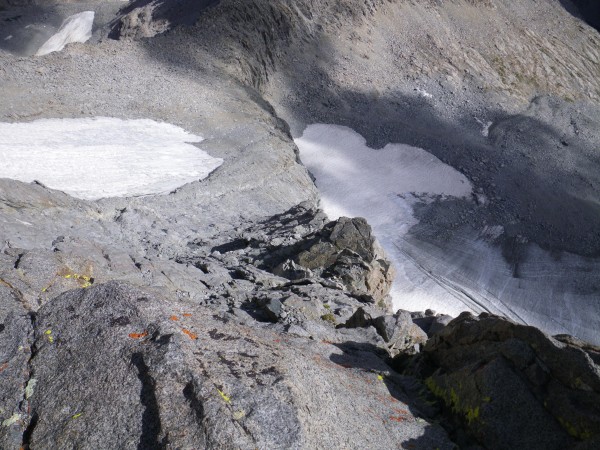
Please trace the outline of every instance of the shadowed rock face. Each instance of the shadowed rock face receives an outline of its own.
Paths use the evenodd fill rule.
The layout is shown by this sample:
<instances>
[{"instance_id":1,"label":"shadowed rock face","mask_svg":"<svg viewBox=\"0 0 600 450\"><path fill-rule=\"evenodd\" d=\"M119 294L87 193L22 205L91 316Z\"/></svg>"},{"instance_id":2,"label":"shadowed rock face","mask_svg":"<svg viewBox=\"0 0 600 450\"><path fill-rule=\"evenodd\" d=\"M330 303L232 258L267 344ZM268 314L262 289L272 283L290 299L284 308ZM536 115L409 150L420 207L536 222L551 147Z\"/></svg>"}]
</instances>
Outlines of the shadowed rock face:
<instances>
[{"instance_id":1,"label":"shadowed rock face","mask_svg":"<svg viewBox=\"0 0 600 450\"><path fill-rule=\"evenodd\" d=\"M50 5L64 3L74 3L80 0L0 0L0 7L16 7L36 5Z\"/></svg>"},{"instance_id":2,"label":"shadowed rock face","mask_svg":"<svg viewBox=\"0 0 600 450\"><path fill-rule=\"evenodd\" d=\"M520 447L547 449L558 449L574 446L577 441L599 442L600 436L600 348L566 340L560 341L545 335L537 329L515 324L499 317L483 314L477 318L465 312L427 342L422 353L411 362L413 371L423 378L426 385L444 406L453 426L465 430L470 437L486 448L497 449Z\"/></svg>"},{"instance_id":3,"label":"shadowed rock face","mask_svg":"<svg viewBox=\"0 0 600 450\"><path fill-rule=\"evenodd\" d=\"M179 25L193 25L206 9L217 4L221 0L178 0L166 2L158 2L151 0L136 0L131 2L119 12L120 19L113 24L109 34L112 39L150 37Z\"/></svg>"},{"instance_id":4,"label":"shadowed rock face","mask_svg":"<svg viewBox=\"0 0 600 450\"><path fill-rule=\"evenodd\" d=\"M592 26L600 31L600 5L597 1L593 0L571 0L577 7L582 18Z\"/></svg>"}]
</instances>

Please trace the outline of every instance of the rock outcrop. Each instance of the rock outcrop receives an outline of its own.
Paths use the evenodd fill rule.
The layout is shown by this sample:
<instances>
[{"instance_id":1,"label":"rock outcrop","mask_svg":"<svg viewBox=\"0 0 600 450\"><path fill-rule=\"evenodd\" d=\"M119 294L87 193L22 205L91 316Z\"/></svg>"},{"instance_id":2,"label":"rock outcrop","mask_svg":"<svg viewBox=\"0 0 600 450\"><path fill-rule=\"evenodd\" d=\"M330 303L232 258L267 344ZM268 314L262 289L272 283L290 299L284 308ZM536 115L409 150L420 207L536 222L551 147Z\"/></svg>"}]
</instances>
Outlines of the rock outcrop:
<instances>
[{"instance_id":1,"label":"rock outcrop","mask_svg":"<svg viewBox=\"0 0 600 450\"><path fill-rule=\"evenodd\" d=\"M343 217L338 220L327 224L316 233L308 236L293 246L273 251L266 259L264 264L272 268L273 273L291 279L310 278L314 276L325 278L342 285L353 295L367 302L379 303L383 306L391 307L389 293L393 279L393 268L383 255L383 251L376 242L371 232L371 228L363 218L352 219ZM283 257L284 261L277 263Z\"/></svg>"},{"instance_id":2,"label":"rock outcrop","mask_svg":"<svg viewBox=\"0 0 600 450\"><path fill-rule=\"evenodd\" d=\"M483 314L477 318L465 312L432 337L423 348L422 353L410 361L408 370L422 379L429 390L444 407L447 428L459 445L466 445L471 440L488 449L528 448L533 449L595 448L600 441L600 349L564 338L560 341L544 334L537 329L516 324L499 317Z\"/></svg>"},{"instance_id":3,"label":"rock outcrop","mask_svg":"<svg viewBox=\"0 0 600 450\"><path fill-rule=\"evenodd\" d=\"M401 310L392 315L383 315L373 318L365 309L361 307L343 324L338 325L339 328L360 328L373 327L385 342L386 348L391 357L401 354L406 355L418 353L421 345L427 341L427 335L414 321L411 317L411 313Z\"/></svg>"},{"instance_id":4,"label":"rock outcrop","mask_svg":"<svg viewBox=\"0 0 600 450\"><path fill-rule=\"evenodd\" d=\"M390 370L377 347L380 341L376 334L324 327L315 340L282 330L278 325L258 326L235 313L152 295L123 283L112 282L99 286L67 292L41 307L32 322L23 311L22 305L3 287L2 318L6 327L1 334L3 358L9 358L0 377L1 407L0 446L7 450L23 448L165 448L264 449L347 448L399 448L411 441L428 448L453 449L443 429L424 420L402 388L404 381Z\"/></svg>"}]
</instances>

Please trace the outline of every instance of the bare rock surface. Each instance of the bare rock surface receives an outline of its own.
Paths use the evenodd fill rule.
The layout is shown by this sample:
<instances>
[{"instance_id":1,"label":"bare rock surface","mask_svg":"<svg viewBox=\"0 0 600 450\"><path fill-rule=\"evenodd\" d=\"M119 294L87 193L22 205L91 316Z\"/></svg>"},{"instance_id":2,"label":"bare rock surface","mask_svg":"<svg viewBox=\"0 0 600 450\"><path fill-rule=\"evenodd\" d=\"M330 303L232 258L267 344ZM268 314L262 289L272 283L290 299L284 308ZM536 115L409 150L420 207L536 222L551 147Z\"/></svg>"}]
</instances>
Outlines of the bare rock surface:
<instances>
[{"instance_id":1,"label":"bare rock surface","mask_svg":"<svg viewBox=\"0 0 600 450\"><path fill-rule=\"evenodd\" d=\"M345 323L338 325L338 328L362 328L373 327L385 342L385 347L391 357L395 356L399 354L405 355L418 353L421 345L427 343L427 335L411 317L411 313L401 310L392 315L383 315L376 317L372 317L373 311L368 311L361 307L356 310L352 316L347 319Z\"/></svg>"},{"instance_id":2,"label":"bare rock surface","mask_svg":"<svg viewBox=\"0 0 600 450\"><path fill-rule=\"evenodd\" d=\"M590 265L562 264L558 280L560 295L582 294L587 301L572 312L578 336L597 343L599 285L593 271L600 251L598 202L599 34L557 1L388 1L380 0L222 1L36 2L6 0L0 6L0 121L14 122L48 118L92 117L145 118L172 123L205 138L200 148L225 162L206 179L189 183L165 195L79 200L40 184L0 179L0 449L97 448L307 448L453 448L472 445L488 448L595 448L599 434L599 350L592 344L564 334L551 339L540 330L490 315L461 316L450 323L448 316L392 310L387 295L393 272L364 219L346 217L332 223L319 208L319 194L292 141L307 124L318 122L352 126L375 148L397 141L424 148L468 177L477 190L474 200L433 199L414 206L420 222L408 235L417 262L432 254L438 266L456 268L456 249L475 266L484 229L501 226L503 232L486 243L498 246L516 283L526 283L522 270L533 248L556 254L556 264L580 256ZM30 57L67 16L87 9L97 12L92 40L43 57ZM468 287L472 273L455 271ZM548 322L569 321L548 313Z\"/></svg>"},{"instance_id":3,"label":"bare rock surface","mask_svg":"<svg viewBox=\"0 0 600 450\"><path fill-rule=\"evenodd\" d=\"M0 445L4 448L19 448L23 438L24 429L23 419L25 411L24 405L26 401L27 375L30 371L31 347L33 332L32 320L18 295L9 287L7 282L2 282L0 288L0 386L0 404L1 418Z\"/></svg>"},{"instance_id":4,"label":"bare rock surface","mask_svg":"<svg viewBox=\"0 0 600 450\"><path fill-rule=\"evenodd\" d=\"M516 324L499 317L483 314L477 317L464 313L431 338L424 347L422 353L411 362L412 368L409 372L418 373L433 394L445 407L447 416L456 428L485 448L500 449L524 446L528 448L573 448L577 441L597 442L600 431L600 367L597 363L600 349L567 340L559 341L534 328ZM460 431L456 431L453 436L460 446Z\"/></svg>"},{"instance_id":5,"label":"bare rock surface","mask_svg":"<svg viewBox=\"0 0 600 450\"><path fill-rule=\"evenodd\" d=\"M31 387L25 395L20 388L13 406L20 414L18 421L2 428L3 449L19 448L22 443L9 441L13 431L26 429L23 445L33 448L59 447L104 448L307 448L344 446L350 448L399 446L410 439L427 446L453 448L442 429L419 418L420 414L410 406L401 386L382 380L390 375L390 369L375 351L377 341L361 333L330 330L328 340L312 341L305 337L283 335L275 326L245 326L230 312L219 313L192 303L159 298L122 283L111 282L98 287L69 291L43 306L36 314L28 375L21 383ZM354 411L363 409L371 413L358 416ZM7 349L11 357L23 351ZM354 362L360 353L361 365Z\"/></svg>"},{"instance_id":6,"label":"bare rock surface","mask_svg":"<svg viewBox=\"0 0 600 450\"><path fill-rule=\"evenodd\" d=\"M290 247L271 252L264 263L267 267L271 266L274 273L292 279L308 278L315 276L326 278L343 285L351 294L365 300L392 308L388 295L393 277L393 270L372 236L370 227L363 218L343 218L326 225L314 235L309 235L302 241ZM278 263L284 257L284 261Z\"/></svg>"},{"instance_id":7,"label":"bare rock surface","mask_svg":"<svg viewBox=\"0 0 600 450\"><path fill-rule=\"evenodd\" d=\"M570 12L569 2L447 1L409 1L293 2L254 1L250 2L223 1L203 11L195 26L175 29L145 44L149 52L164 60L156 43L169 41L190 42L224 63L220 67L244 84L257 88L289 124L293 136L300 136L307 124L328 123L348 126L365 137L370 148L380 148L389 143L403 143L425 149L466 176L475 188L474 200L439 199L416 205L415 214L421 222L409 231L402 251L410 255L412 277L423 281L414 286L437 298L451 296L471 311L498 313L539 326L551 333L570 333L598 344L598 284L586 274L597 270L600 245L598 233L600 218L597 202L600 183L597 169L599 84L598 32ZM489 239L492 248L482 249L481 237L490 229L501 229L500 234ZM539 279L549 269L557 274L556 280ZM190 53L178 50L181 59L187 59ZM492 269L482 270L493 257ZM556 256L565 262L555 268Z\"/></svg>"}]
</instances>

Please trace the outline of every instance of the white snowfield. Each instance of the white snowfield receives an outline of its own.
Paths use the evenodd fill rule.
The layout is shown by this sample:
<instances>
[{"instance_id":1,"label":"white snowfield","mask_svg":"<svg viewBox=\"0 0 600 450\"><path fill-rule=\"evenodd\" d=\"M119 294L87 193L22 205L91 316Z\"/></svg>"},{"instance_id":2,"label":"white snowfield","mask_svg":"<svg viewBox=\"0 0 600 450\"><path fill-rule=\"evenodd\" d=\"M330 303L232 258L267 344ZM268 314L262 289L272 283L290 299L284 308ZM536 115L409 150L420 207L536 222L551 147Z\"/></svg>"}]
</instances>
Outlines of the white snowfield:
<instances>
[{"instance_id":1,"label":"white snowfield","mask_svg":"<svg viewBox=\"0 0 600 450\"><path fill-rule=\"evenodd\" d=\"M147 119L127 120L99 117L78 119L47 119L26 123L0 123L0 177L29 182L36 180L51 188L63 191L75 197L88 200L118 196L136 196L169 192L187 183L204 178L223 163L222 159L214 158L192 144L203 141L202 137L191 134L176 126Z\"/></svg>"},{"instance_id":2,"label":"white snowfield","mask_svg":"<svg viewBox=\"0 0 600 450\"><path fill-rule=\"evenodd\" d=\"M466 197L472 195L472 186L466 177L424 150L403 144L389 144L379 150L369 148L361 135L346 127L333 125L316 124L307 127L301 138L294 140L299 148L302 161L316 178L316 183L322 198L322 207L331 220L342 216L367 218L377 238L396 267L397 275L391 293L396 308L412 310L423 310L436 307L441 311L457 314L466 309L461 305L439 304L436 299L413 284L411 272L406 267L412 268L399 245L410 228L417 223L411 206L417 201L427 201L436 196Z\"/></svg>"},{"instance_id":3,"label":"white snowfield","mask_svg":"<svg viewBox=\"0 0 600 450\"><path fill-rule=\"evenodd\" d=\"M395 307L411 311L422 311L429 308L456 316L465 309L477 313L485 311L505 316L520 323L534 325L551 334L567 333L600 345L600 303L597 298L600 261L563 253L559 259L534 245L529 246L524 260L519 266L519 276L515 278L513 268L504 259L499 248L492 241L504 232L502 226L491 226L478 232L468 228L454 231L442 246L418 239L408 231L415 223L412 206L416 197L426 201L433 195L464 197L471 195L471 185L463 175L423 150L405 145L389 144L379 151L367 147L363 138L349 128L330 125L310 125L296 142L303 162L316 178L316 183L323 198L322 207L330 218L364 216L373 227L374 233L394 264L397 274L391 293ZM432 227L431 233L440 232Z\"/></svg>"},{"instance_id":4,"label":"white snowfield","mask_svg":"<svg viewBox=\"0 0 600 450\"><path fill-rule=\"evenodd\" d=\"M95 13L92 11L86 11L70 16L64 20L59 30L42 45L34 56L42 56L53 52L60 51L68 44L78 42L83 43L90 39L92 35L92 30Z\"/></svg>"}]
</instances>

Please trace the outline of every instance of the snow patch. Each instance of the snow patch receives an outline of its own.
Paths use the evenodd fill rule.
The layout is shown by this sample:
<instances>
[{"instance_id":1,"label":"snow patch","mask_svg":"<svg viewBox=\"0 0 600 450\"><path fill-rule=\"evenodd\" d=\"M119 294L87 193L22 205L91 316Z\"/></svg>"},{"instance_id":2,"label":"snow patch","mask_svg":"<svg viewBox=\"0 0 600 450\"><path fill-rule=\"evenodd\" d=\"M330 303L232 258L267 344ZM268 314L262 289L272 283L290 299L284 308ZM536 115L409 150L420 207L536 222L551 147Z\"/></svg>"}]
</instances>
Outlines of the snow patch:
<instances>
[{"instance_id":1,"label":"snow patch","mask_svg":"<svg viewBox=\"0 0 600 450\"><path fill-rule=\"evenodd\" d=\"M415 90L419 95L419 96L430 99L434 96L425 90L420 88L415 88Z\"/></svg>"},{"instance_id":2,"label":"snow patch","mask_svg":"<svg viewBox=\"0 0 600 450\"><path fill-rule=\"evenodd\" d=\"M417 202L429 201L438 196L471 197L472 186L466 177L423 149L401 144L389 144L378 150L369 148L361 135L344 126L316 124L308 126L301 137L295 140L303 162L314 176L322 199L322 208L332 220L342 216L366 218L372 227L375 235L396 267L397 275L391 294L396 308L423 310L432 307L431 297L425 292L414 289L412 262L408 260L402 249L403 236L417 221L413 214L413 205Z\"/></svg>"},{"instance_id":3,"label":"snow patch","mask_svg":"<svg viewBox=\"0 0 600 450\"><path fill-rule=\"evenodd\" d=\"M425 242L407 234L402 243L402 250L414 264L403 266L411 271L405 279L414 286L415 292L426 292L432 308L455 315L460 311L469 310L477 314L485 311L506 317L518 323L532 325L551 335L558 334L570 334L600 346L600 310L597 275L600 271L600 259L585 258L568 253L552 254L533 244L527 246L518 267L507 262L498 246L492 242L504 232L502 227L494 226L475 233L467 228L452 232L443 243ZM514 275L518 268L518 276Z\"/></svg>"},{"instance_id":4,"label":"snow patch","mask_svg":"<svg viewBox=\"0 0 600 450\"><path fill-rule=\"evenodd\" d=\"M507 262L495 241L506 232L501 225L491 224L477 231L468 226L452 230L439 240L421 239L407 230L418 221L413 215L414 202L426 203L441 196L469 197L477 201L468 180L460 173L423 150L405 145L389 144L380 150L370 149L360 135L345 127L329 125L310 125L296 142L300 150L301 159L314 176L323 200L322 207L331 218L361 216L366 218L396 269L397 274L391 293L395 308L421 312L429 308L455 316L466 310L479 314L484 311L507 317L519 323L534 325L549 334L568 333L600 346L600 310L598 280L600 258L586 258L566 253L554 254L530 244L517 266ZM425 235L442 232L440 226L421 224Z\"/></svg>"},{"instance_id":5,"label":"snow patch","mask_svg":"<svg viewBox=\"0 0 600 450\"><path fill-rule=\"evenodd\" d=\"M58 31L43 44L37 52L35 56L42 56L52 52L61 51L67 44L76 42L83 43L90 39L92 35L92 29L95 13L92 11L85 11L71 16L65 19Z\"/></svg>"},{"instance_id":6,"label":"snow patch","mask_svg":"<svg viewBox=\"0 0 600 450\"><path fill-rule=\"evenodd\" d=\"M205 178L224 161L213 157L191 144L201 142L204 138L192 134L176 126L147 119L129 120L99 117L80 119L47 119L26 123L0 123L0 177L29 182L36 180L51 188L60 190L82 199L93 200L105 197L144 195L169 192L187 183Z\"/></svg>"},{"instance_id":7,"label":"snow patch","mask_svg":"<svg viewBox=\"0 0 600 450\"><path fill-rule=\"evenodd\" d=\"M494 122L490 121L485 122L476 117L475 118L475 119L482 128L481 129L481 133L484 137L488 137L489 135L489 130L493 123Z\"/></svg>"}]
</instances>

